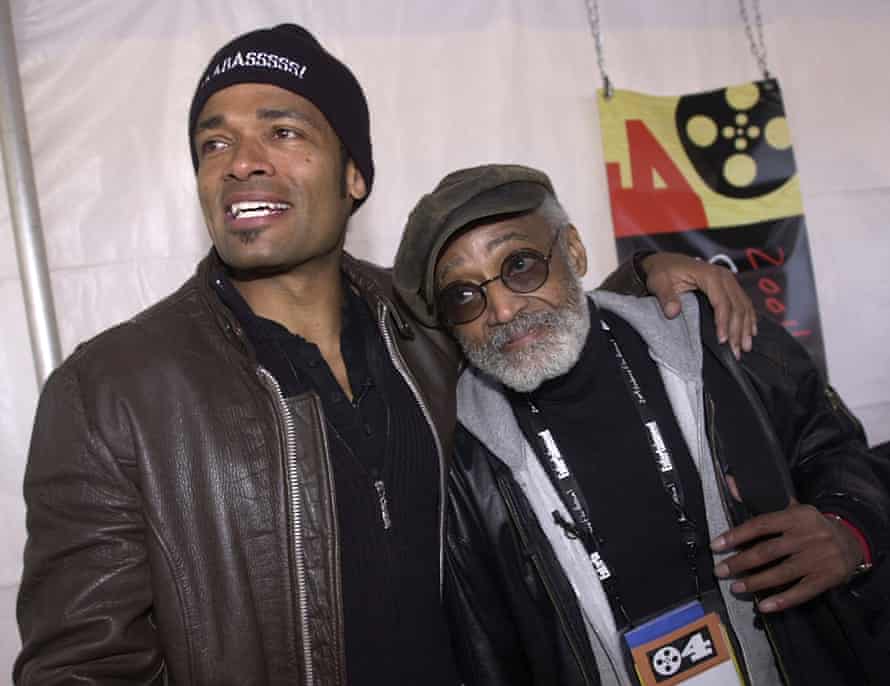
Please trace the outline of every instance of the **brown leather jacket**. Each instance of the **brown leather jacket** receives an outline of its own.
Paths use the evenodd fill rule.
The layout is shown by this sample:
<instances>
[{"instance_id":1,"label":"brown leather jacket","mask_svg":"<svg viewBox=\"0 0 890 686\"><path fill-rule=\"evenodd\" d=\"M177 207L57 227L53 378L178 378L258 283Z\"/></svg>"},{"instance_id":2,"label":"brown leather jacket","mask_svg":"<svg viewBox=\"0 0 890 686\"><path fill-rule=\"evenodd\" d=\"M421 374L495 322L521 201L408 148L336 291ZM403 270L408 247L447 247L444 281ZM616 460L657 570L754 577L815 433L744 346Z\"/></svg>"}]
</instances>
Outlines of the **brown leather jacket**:
<instances>
[{"instance_id":1,"label":"brown leather jacket","mask_svg":"<svg viewBox=\"0 0 890 686\"><path fill-rule=\"evenodd\" d=\"M25 480L29 535L17 611L24 646L13 670L18 684L236 684L339 685L345 683L338 541L331 472L319 399L313 392L285 402L273 377L259 366L237 322L212 290L210 280L216 258L213 252L177 292L141 314L82 345L49 379L40 399ZM435 435L442 472L441 504L455 418L454 393L457 359L449 338L405 320L392 300L389 272L345 255L343 270L374 311L391 359L412 390Z\"/></svg>"}]
</instances>

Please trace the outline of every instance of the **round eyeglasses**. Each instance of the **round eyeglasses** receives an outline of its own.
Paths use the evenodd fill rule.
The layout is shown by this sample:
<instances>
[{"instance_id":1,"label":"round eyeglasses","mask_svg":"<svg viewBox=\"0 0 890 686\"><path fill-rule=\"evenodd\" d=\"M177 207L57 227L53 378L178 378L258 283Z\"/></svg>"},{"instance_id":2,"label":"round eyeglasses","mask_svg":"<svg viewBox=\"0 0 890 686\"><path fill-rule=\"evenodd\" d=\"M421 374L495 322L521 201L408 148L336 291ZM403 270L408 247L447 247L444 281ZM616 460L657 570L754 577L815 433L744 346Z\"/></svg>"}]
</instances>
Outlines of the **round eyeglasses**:
<instances>
[{"instance_id":1,"label":"round eyeglasses","mask_svg":"<svg viewBox=\"0 0 890 686\"><path fill-rule=\"evenodd\" d=\"M487 307L486 286L499 279L510 290L516 293L526 294L539 289L549 278L549 265L559 233L557 229L546 256L533 249L521 249L508 254L502 262L498 275L479 283L457 281L450 284L439 293L436 300L438 314L445 326L455 326L471 322L483 314Z\"/></svg>"}]
</instances>

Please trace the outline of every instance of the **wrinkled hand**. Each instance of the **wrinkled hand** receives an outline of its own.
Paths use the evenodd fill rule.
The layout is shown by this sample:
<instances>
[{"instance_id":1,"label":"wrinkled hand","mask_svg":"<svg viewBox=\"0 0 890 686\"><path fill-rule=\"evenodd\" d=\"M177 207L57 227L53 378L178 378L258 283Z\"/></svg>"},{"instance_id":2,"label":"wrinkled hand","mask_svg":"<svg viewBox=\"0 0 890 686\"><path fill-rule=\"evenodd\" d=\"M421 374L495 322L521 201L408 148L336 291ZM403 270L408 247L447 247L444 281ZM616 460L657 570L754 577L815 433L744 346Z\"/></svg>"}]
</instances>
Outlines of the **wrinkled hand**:
<instances>
[{"instance_id":1,"label":"wrinkled hand","mask_svg":"<svg viewBox=\"0 0 890 686\"><path fill-rule=\"evenodd\" d=\"M762 596L777 587L791 585L780 592L766 597L758 602L758 609L764 613L780 611L803 603L834 587L847 582L864 554L857 540L841 523L826 517L812 506L799 504L795 501L784 510L755 517L717 537L710 545L716 552L726 552L756 541L752 546L725 559L715 567L715 574L721 578L740 578L730 586L733 593L756 593ZM769 567L754 572L765 564Z\"/></svg>"},{"instance_id":2,"label":"wrinkled hand","mask_svg":"<svg viewBox=\"0 0 890 686\"><path fill-rule=\"evenodd\" d=\"M742 350L751 351L752 337L757 334L756 314L752 302L739 285L736 277L730 270L679 253L659 252L648 256L642 260L641 265L646 274L648 291L657 297L665 314L669 319L678 315L681 309L679 295L688 291L700 290L705 294L714 310L718 339L721 343L728 342L737 360Z\"/></svg>"}]
</instances>

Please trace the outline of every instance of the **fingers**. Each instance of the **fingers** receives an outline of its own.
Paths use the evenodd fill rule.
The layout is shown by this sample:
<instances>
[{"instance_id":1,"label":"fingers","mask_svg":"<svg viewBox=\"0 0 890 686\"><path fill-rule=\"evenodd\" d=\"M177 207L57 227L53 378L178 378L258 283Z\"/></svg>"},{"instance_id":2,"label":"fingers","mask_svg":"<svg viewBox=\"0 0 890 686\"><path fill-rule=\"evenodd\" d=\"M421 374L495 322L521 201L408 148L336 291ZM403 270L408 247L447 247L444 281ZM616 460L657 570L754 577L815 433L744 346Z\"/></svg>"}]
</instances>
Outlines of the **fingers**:
<instances>
[{"instance_id":1,"label":"fingers","mask_svg":"<svg viewBox=\"0 0 890 686\"><path fill-rule=\"evenodd\" d=\"M738 577L788 557L799 550L795 542L783 537L774 537L753 546L745 551L728 557L715 567L715 575L722 578ZM781 564L764 572L754 574L746 580L763 579L773 581L773 585L794 580L799 577L784 577L792 571L786 568L781 574L777 571ZM758 590L750 587L747 590ZM739 585L739 590L745 590Z\"/></svg>"},{"instance_id":2,"label":"fingers","mask_svg":"<svg viewBox=\"0 0 890 686\"><path fill-rule=\"evenodd\" d=\"M808 579L804 579L790 588L785 592L765 598L757 603L758 609L764 613L777 612L797 606L809 601L838 584L826 579L824 583L816 583Z\"/></svg>"},{"instance_id":3,"label":"fingers","mask_svg":"<svg viewBox=\"0 0 890 686\"><path fill-rule=\"evenodd\" d=\"M669 319L673 319L681 312L682 308L677 287L667 278L658 276L647 278L647 288L651 294L655 296L659 303L665 316Z\"/></svg>"},{"instance_id":4,"label":"fingers","mask_svg":"<svg viewBox=\"0 0 890 686\"><path fill-rule=\"evenodd\" d=\"M782 511L756 516L719 536L711 544L712 550L719 552L732 550L751 542L766 537L780 534L793 526L793 506ZM813 507L813 512L819 513Z\"/></svg>"},{"instance_id":5,"label":"fingers","mask_svg":"<svg viewBox=\"0 0 890 686\"><path fill-rule=\"evenodd\" d=\"M742 502L742 498L735 479L731 474L726 474L725 477L726 483L731 495L736 501L740 503Z\"/></svg>"},{"instance_id":6,"label":"fingers","mask_svg":"<svg viewBox=\"0 0 890 686\"><path fill-rule=\"evenodd\" d=\"M740 357L741 351L750 351L753 337L756 333L756 316L752 302L742 289L733 273L727 269L684 255L672 253L655 253L646 257L641 264L646 274L648 291L657 297L666 317L673 318L680 312L679 294L697 289L704 293L713 307L718 341L729 344L736 358Z\"/></svg>"},{"instance_id":7,"label":"fingers","mask_svg":"<svg viewBox=\"0 0 890 686\"><path fill-rule=\"evenodd\" d=\"M714 311L714 315L717 331L717 338L720 343L728 343L731 327L733 307L725 288L723 288L719 278L715 278L710 281L702 285L702 290L707 297Z\"/></svg>"},{"instance_id":8,"label":"fingers","mask_svg":"<svg viewBox=\"0 0 890 686\"><path fill-rule=\"evenodd\" d=\"M727 342L738 360L742 351L749 352L752 346L752 339L756 332L756 314L750 298L745 294L734 275L729 271L720 267L707 265L715 271L709 290L703 288L714 309L718 332L718 341Z\"/></svg>"},{"instance_id":9,"label":"fingers","mask_svg":"<svg viewBox=\"0 0 890 686\"><path fill-rule=\"evenodd\" d=\"M749 547L726 558L715 567L714 574L720 578L736 578L730 588L733 593L751 593L768 596L759 601L758 608L764 612L775 612L803 603L848 579L856 563L854 542L844 540L844 536L852 536L844 528L827 519L815 508L794 503L784 511L756 517L718 537L711 545L717 551L731 550L753 542Z\"/></svg>"},{"instance_id":10,"label":"fingers","mask_svg":"<svg viewBox=\"0 0 890 686\"><path fill-rule=\"evenodd\" d=\"M752 573L732 583L729 589L736 594L748 593L767 596L758 602L758 608L764 612L780 611L808 601L829 589L844 583L848 577L845 563L838 549L827 544L819 546L814 545L798 550L794 544L777 543L768 551L763 551L763 557L782 561L759 571ZM722 578L734 576L727 569L735 565L728 560L729 564L721 563L715 573Z\"/></svg>"},{"instance_id":11,"label":"fingers","mask_svg":"<svg viewBox=\"0 0 890 686\"><path fill-rule=\"evenodd\" d=\"M677 296L672 294L664 300L661 296L657 296L665 317L669 319L675 318L682 310L681 302Z\"/></svg>"},{"instance_id":12,"label":"fingers","mask_svg":"<svg viewBox=\"0 0 890 686\"><path fill-rule=\"evenodd\" d=\"M748 332L747 339L747 343L743 342L743 350L750 352L752 345L752 338L757 335L758 331L757 326L757 314L752 301L748 297L746 304L746 311L744 328Z\"/></svg>"},{"instance_id":13,"label":"fingers","mask_svg":"<svg viewBox=\"0 0 890 686\"><path fill-rule=\"evenodd\" d=\"M647 277L646 284L648 292L656 297L666 317L671 320L678 315L682 309L679 296L682 293L695 287L678 283L677 278L689 270L689 265L694 264L695 260L687 256L670 253L654 253L643 260L642 265Z\"/></svg>"},{"instance_id":14,"label":"fingers","mask_svg":"<svg viewBox=\"0 0 890 686\"><path fill-rule=\"evenodd\" d=\"M736 359L740 359L741 352L747 340L749 346L747 350L750 350L750 333L745 330L746 313L743 302L741 302L742 296L747 297L739 290L738 294L728 296L733 308L733 312L730 316L729 335L729 344Z\"/></svg>"}]
</instances>

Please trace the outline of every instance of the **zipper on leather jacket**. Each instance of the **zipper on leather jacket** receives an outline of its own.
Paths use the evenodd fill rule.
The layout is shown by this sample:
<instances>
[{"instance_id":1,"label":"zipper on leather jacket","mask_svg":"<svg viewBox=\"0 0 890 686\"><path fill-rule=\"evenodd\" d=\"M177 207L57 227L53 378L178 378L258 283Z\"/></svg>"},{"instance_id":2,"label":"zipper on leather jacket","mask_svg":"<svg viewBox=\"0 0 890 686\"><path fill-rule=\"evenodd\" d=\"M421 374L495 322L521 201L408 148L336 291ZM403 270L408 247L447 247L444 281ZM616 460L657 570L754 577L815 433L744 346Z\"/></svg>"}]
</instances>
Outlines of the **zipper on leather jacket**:
<instances>
[{"instance_id":1,"label":"zipper on leather jacket","mask_svg":"<svg viewBox=\"0 0 890 686\"><path fill-rule=\"evenodd\" d=\"M544 562L538 553L533 551L529 541L529 537L522 523L516 504L513 499L510 486L502 475L496 477L497 483L515 528L519 535L523 548L529 552L529 556L543 584L552 605L556 612L563 632L567 640L585 683L594 686L599 683L599 678L595 681L591 678L581 657L577 642L577 638L571 630L555 590L552 586L544 568ZM614 671L615 665L608 651L604 650Z\"/></svg>"},{"instance_id":2,"label":"zipper on leather jacket","mask_svg":"<svg viewBox=\"0 0 890 686\"><path fill-rule=\"evenodd\" d=\"M263 382L274 394L279 417L284 427L287 489L289 494L289 500L295 570L297 581L297 595L301 635L301 646L304 663L305 686L314 686L314 666L312 660L312 649L308 613L308 600L307 577L303 547L303 518L302 495L297 468L295 451L296 435L293 417L286 403L279 382L264 367L258 367L257 372Z\"/></svg>"},{"instance_id":3,"label":"zipper on leather jacket","mask_svg":"<svg viewBox=\"0 0 890 686\"><path fill-rule=\"evenodd\" d=\"M732 526L736 525L733 514L733 507L728 499L732 497L722 482L725 478L725 472L716 443L716 421L715 417L716 407L712 397L707 392L703 392L706 427L705 436L711 456L718 491L726 520Z\"/></svg>"},{"instance_id":4,"label":"zipper on leather jacket","mask_svg":"<svg viewBox=\"0 0 890 686\"><path fill-rule=\"evenodd\" d=\"M851 413L843 401L836 392L833 387L826 383L824 389L825 395L835 415L848 423L852 427L854 431L861 430L861 422L854 416Z\"/></svg>"},{"instance_id":5,"label":"zipper on leather jacket","mask_svg":"<svg viewBox=\"0 0 890 686\"><path fill-rule=\"evenodd\" d=\"M392 363L412 392L431 431L436 448L439 464L439 550L440 596L444 589L444 550L445 528L445 471L443 450L438 433L430 412L420 392L419 387L408 369L400 352L394 343L392 335L386 325L386 319L389 309L386 303L381 300L378 304L377 314L378 318L377 323Z\"/></svg>"},{"instance_id":6,"label":"zipper on leather jacket","mask_svg":"<svg viewBox=\"0 0 890 686\"><path fill-rule=\"evenodd\" d=\"M389 512L385 483L383 480L379 478L375 480L373 484L377 493L381 520L384 530L389 530L392 526L391 518Z\"/></svg>"},{"instance_id":7,"label":"zipper on leather jacket","mask_svg":"<svg viewBox=\"0 0 890 686\"><path fill-rule=\"evenodd\" d=\"M732 527L737 525L732 515L732 508L726 500L732 496L720 481L724 473L716 444L716 405L711 397L707 392L703 392L705 408L706 428L706 437L711 456L715 477L718 481L717 486L727 521ZM755 615L760 618L761 624L771 648L771 652L784 683L790 685L792 684L780 653L777 649L777 645L768 619L759 614L754 607ZM742 658L746 673L750 671L748 659L744 652L739 639L737 637L738 648L742 654ZM750 673L744 675L746 682L750 683ZM755 604L760 597L755 597Z\"/></svg>"}]
</instances>

